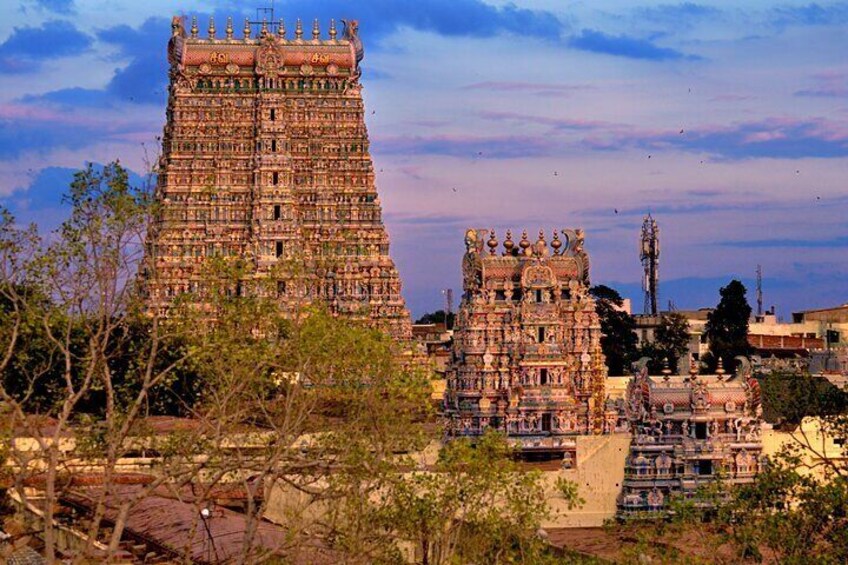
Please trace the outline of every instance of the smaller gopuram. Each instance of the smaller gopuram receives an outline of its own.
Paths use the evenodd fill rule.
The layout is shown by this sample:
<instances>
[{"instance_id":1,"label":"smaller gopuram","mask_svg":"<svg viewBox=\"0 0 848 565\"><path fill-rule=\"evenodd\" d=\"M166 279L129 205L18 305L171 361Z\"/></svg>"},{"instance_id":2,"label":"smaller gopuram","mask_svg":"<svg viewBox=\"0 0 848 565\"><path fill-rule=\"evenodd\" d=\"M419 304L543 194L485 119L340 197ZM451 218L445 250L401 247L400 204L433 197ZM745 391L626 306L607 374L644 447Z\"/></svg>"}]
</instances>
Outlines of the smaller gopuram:
<instances>
[{"instance_id":1,"label":"smaller gopuram","mask_svg":"<svg viewBox=\"0 0 848 565\"><path fill-rule=\"evenodd\" d=\"M699 375L694 368L688 376L648 376L646 358L637 363L638 372L629 383L624 411L633 436L627 461L622 493L618 504L620 516L641 512L656 512L664 510L671 496L693 497L700 486L720 478L734 484L751 482L760 469L762 447L761 430L763 425L760 386L752 374L749 359L739 357L740 365L736 373L728 378L720 365L716 375Z\"/></svg>"},{"instance_id":2,"label":"smaller gopuram","mask_svg":"<svg viewBox=\"0 0 848 565\"><path fill-rule=\"evenodd\" d=\"M573 463L576 449L575 436L603 432L609 429L611 421L604 408L606 368L600 344L601 332L594 301L589 294L589 257L583 248L584 236L582 230L562 230L554 233L549 243L542 231L533 243L525 231L517 243L508 230L501 251L494 231L468 229L465 237L466 251L462 266L464 291L456 323L445 398L448 437L476 437L490 428L501 430L528 455L535 454L554 459L562 458L564 467Z\"/></svg>"}]
</instances>

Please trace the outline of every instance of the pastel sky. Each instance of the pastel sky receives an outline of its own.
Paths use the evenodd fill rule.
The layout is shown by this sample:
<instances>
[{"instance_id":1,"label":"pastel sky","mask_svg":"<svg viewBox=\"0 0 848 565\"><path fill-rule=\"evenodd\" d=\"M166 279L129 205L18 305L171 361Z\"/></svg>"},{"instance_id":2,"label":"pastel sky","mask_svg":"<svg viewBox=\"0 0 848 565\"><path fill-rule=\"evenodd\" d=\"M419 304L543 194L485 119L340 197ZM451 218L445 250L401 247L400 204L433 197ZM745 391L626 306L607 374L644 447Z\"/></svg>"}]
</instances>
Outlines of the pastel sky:
<instances>
[{"instance_id":1,"label":"pastel sky","mask_svg":"<svg viewBox=\"0 0 848 565\"><path fill-rule=\"evenodd\" d=\"M755 265L763 265L765 301L785 317L793 310L848 302L848 2L739 1L657 2L646 0L528 0L514 3L489 0L291 0L278 3L277 14L287 20L320 18L325 29L330 17L359 19L366 50L363 79L372 149L385 217L408 303L415 315L442 306L441 288L459 289L464 228L471 226L537 233L539 228L584 227L594 281L617 287L641 309L638 239L642 216L651 211L661 227L661 303L683 308L715 305L719 287L735 276L748 284L752 303ZM164 121L167 41L172 14L198 15L202 31L212 13L220 30L229 14L239 21L257 13L241 1L3 0L0 15L0 199L23 219L55 225L65 212L60 200L72 172L90 161L104 163L117 158L139 174L155 151Z\"/></svg>"}]
</instances>

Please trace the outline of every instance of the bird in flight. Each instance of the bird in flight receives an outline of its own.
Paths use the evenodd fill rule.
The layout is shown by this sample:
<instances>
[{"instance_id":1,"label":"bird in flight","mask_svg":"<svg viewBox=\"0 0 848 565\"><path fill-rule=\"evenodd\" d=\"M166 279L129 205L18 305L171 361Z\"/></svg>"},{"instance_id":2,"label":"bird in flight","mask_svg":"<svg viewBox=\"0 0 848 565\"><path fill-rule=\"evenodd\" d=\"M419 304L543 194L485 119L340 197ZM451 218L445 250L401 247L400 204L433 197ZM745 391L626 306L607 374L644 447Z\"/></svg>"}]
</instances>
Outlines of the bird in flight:
<instances>
[{"instance_id":1,"label":"bird in flight","mask_svg":"<svg viewBox=\"0 0 848 565\"><path fill-rule=\"evenodd\" d=\"M618 214L619 212L617 208L615 208L614 211L615 214Z\"/></svg>"}]
</instances>

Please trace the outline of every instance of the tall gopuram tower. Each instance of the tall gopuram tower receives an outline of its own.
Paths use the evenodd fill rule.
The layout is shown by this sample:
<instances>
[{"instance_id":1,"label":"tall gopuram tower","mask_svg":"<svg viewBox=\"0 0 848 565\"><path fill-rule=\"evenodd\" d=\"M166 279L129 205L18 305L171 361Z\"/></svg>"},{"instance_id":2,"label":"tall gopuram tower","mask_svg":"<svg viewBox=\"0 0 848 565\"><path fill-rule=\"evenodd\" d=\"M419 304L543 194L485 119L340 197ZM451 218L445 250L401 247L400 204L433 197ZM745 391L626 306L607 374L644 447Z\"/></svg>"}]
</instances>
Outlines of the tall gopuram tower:
<instances>
[{"instance_id":1,"label":"tall gopuram tower","mask_svg":"<svg viewBox=\"0 0 848 565\"><path fill-rule=\"evenodd\" d=\"M246 273L233 292L271 292L287 303L324 300L335 314L365 320L401 339L411 338L410 320L401 293L399 274L389 254L389 239L383 223L365 121L360 79L363 50L355 21L345 22L342 34L331 21L328 36L322 38L317 19L306 35L299 19L290 38L283 23L263 23L254 38L252 25L246 21L241 37L235 38L231 19L221 37L210 19L206 37L200 38L195 18L187 34L181 18L174 17L168 50L170 84L157 191L159 208L148 239L149 258L146 285L149 306L164 312L177 296L188 293L202 301L204 290L204 265L210 257L241 257L247 262Z\"/></svg>"},{"instance_id":2,"label":"tall gopuram tower","mask_svg":"<svg viewBox=\"0 0 848 565\"><path fill-rule=\"evenodd\" d=\"M470 229L465 233L466 253L462 264L464 292L457 319L445 400L449 436L479 436L489 427L501 430L526 453L547 453L573 463L577 435L606 432L616 415L605 413L605 389L606 367L600 344L601 330L593 299L589 295L589 258L583 248L583 230L554 232L550 243L541 231L537 241L530 242L525 231L518 244L507 231L502 254L494 232Z\"/></svg>"}]
</instances>

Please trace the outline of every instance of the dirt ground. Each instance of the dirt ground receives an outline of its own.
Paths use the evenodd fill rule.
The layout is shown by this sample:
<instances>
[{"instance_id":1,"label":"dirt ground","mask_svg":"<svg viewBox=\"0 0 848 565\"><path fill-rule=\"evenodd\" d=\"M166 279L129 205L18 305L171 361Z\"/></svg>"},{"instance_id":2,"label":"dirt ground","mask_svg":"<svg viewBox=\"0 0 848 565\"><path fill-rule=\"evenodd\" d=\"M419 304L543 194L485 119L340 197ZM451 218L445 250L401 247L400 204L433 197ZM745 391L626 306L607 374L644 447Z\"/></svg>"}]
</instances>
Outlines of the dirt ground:
<instances>
[{"instance_id":1,"label":"dirt ground","mask_svg":"<svg viewBox=\"0 0 848 565\"><path fill-rule=\"evenodd\" d=\"M612 563L628 563L673 564L677 563L729 565L743 563L729 544L723 542L720 536L706 527L682 531L670 529L659 537L651 525L614 525L606 528L587 528L553 529L547 530L550 543L555 546ZM762 563L776 563L766 556Z\"/></svg>"}]
</instances>

